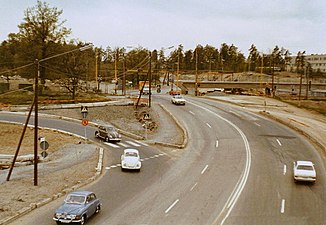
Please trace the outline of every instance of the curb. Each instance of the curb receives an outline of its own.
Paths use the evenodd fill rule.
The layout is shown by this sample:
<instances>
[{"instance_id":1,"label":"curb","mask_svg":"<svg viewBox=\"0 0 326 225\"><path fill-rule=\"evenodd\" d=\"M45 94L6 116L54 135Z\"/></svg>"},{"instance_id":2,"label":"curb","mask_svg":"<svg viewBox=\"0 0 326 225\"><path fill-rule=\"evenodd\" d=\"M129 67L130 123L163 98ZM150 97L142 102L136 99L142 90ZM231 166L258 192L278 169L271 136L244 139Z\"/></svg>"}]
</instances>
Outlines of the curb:
<instances>
[{"instance_id":1,"label":"curb","mask_svg":"<svg viewBox=\"0 0 326 225\"><path fill-rule=\"evenodd\" d=\"M166 109L163 105L159 104L159 105L163 110L169 114L179 128L182 130L183 134L183 143L181 145L175 144L166 143L160 142L154 142L154 144L160 145L168 147L175 147L180 149L185 148L188 142L188 135L186 130L174 116L170 111Z\"/></svg>"},{"instance_id":2,"label":"curb","mask_svg":"<svg viewBox=\"0 0 326 225\"><path fill-rule=\"evenodd\" d=\"M31 203L29 207L25 207L21 209L14 215L1 220L0 221L0 225L4 225L14 221L15 220L24 215L25 215L35 209L45 205L51 202L52 201L57 199L65 195L70 192L75 190L83 186L88 184L96 179L102 173L103 163L104 152L103 148L97 148L99 151L99 157L95 175L92 177L83 182L81 182L69 188L67 188L58 193L54 194L51 198L47 198L40 201L36 203Z\"/></svg>"}]
</instances>

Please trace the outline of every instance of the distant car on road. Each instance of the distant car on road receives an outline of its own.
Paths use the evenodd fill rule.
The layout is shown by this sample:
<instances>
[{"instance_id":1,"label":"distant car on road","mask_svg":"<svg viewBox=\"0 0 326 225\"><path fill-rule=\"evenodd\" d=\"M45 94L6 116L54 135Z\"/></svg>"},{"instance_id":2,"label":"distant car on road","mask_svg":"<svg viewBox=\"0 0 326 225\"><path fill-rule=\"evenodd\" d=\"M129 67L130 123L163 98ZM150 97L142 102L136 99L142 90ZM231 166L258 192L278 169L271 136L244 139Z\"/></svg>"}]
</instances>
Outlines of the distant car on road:
<instances>
[{"instance_id":1,"label":"distant car on road","mask_svg":"<svg viewBox=\"0 0 326 225\"><path fill-rule=\"evenodd\" d=\"M185 105L186 102L182 95L173 95L171 98L171 100L172 104L181 105Z\"/></svg>"},{"instance_id":2,"label":"distant car on road","mask_svg":"<svg viewBox=\"0 0 326 225\"><path fill-rule=\"evenodd\" d=\"M99 126L97 131L95 131L95 135L97 138L101 138L105 140L107 142L111 141L115 141L117 142L121 141L121 136L116 129L112 126Z\"/></svg>"},{"instance_id":3,"label":"distant car on road","mask_svg":"<svg viewBox=\"0 0 326 225\"><path fill-rule=\"evenodd\" d=\"M141 167L141 163L139 153L139 151L135 149L125 149L123 155L121 155L121 166L122 170L128 169L132 170L136 170L140 171Z\"/></svg>"},{"instance_id":4,"label":"distant car on road","mask_svg":"<svg viewBox=\"0 0 326 225\"><path fill-rule=\"evenodd\" d=\"M65 199L63 204L56 210L54 215L53 220L55 220L57 224L66 223L78 223L83 225L88 218L95 214L99 213L101 209L101 205L100 201L93 192L85 191L76 191L68 194Z\"/></svg>"},{"instance_id":5,"label":"distant car on road","mask_svg":"<svg viewBox=\"0 0 326 225\"><path fill-rule=\"evenodd\" d=\"M144 88L143 86L143 94L145 95L149 95L150 94L150 90L149 86L145 86Z\"/></svg>"},{"instance_id":6,"label":"distant car on road","mask_svg":"<svg viewBox=\"0 0 326 225\"><path fill-rule=\"evenodd\" d=\"M316 180L316 172L314 166L314 164L310 161L296 161L293 163L294 167L294 181L300 181L315 182Z\"/></svg>"}]
</instances>

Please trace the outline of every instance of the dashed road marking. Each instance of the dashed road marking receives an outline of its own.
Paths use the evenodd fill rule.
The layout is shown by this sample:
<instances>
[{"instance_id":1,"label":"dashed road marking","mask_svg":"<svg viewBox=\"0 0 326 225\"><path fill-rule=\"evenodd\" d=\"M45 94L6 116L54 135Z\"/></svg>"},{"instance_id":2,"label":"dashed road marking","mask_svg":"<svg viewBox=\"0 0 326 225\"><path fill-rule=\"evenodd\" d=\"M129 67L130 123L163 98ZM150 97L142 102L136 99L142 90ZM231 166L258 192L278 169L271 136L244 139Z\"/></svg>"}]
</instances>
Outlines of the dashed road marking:
<instances>
[{"instance_id":1,"label":"dashed road marking","mask_svg":"<svg viewBox=\"0 0 326 225\"><path fill-rule=\"evenodd\" d=\"M119 143L118 144L126 148L130 146L131 145L128 145L126 144L121 142Z\"/></svg>"},{"instance_id":2,"label":"dashed road marking","mask_svg":"<svg viewBox=\"0 0 326 225\"><path fill-rule=\"evenodd\" d=\"M280 143L279 139L276 139L276 140L280 146L282 146L281 141Z\"/></svg>"},{"instance_id":3,"label":"dashed road marking","mask_svg":"<svg viewBox=\"0 0 326 225\"><path fill-rule=\"evenodd\" d=\"M149 146L149 145L140 141L136 140L134 141L140 144L145 146Z\"/></svg>"},{"instance_id":4,"label":"dashed road marking","mask_svg":"<svg viewBox=\"0 0 326 225\"><path fill-rule=\"evenodd\" d=\"M193 191L195 187L196 187L198 183L197 182L191 187L190 191Z\"/></svg>"},{"instance_id":5,"label":"dashed road marking","mask_svg":"<svg viewBox=\"0 0 326 225\"><path fill-rule=\"evenodd\" d=\"M115 148L119 148L121 147L117 145L112 143L104 142L103 143L110 146L111 147Z\"/></svg>"},{"instance_id":6,"label":"dashed road marking","mask_svg":"<svg viewBox=\"0 0 326 225\"><path fill-rule=\"evenodd\" d=\"M283 175L287 174L286 173L287 168L285 164L283 168Z\"/></svg>"},{"instance_id":7,"label":"dashed road marking","mask_svg":"<svg viewBox=\"0 0 326 225\"><path fill-rule=\"evenodd\" d=\"M201 174L204 174L208 167L208 165L204 166L206 167L201 171Z\"/></svg>"},{"instance_id":8,"label":"dashed road marking","mask_svg":"<svg viewBox=\"0 0 326 225\"><path fill-rule=\"evenodd\" d=\"M179 201L179 199L178 199L176 200L171 204L169 208L165 210L166 215Z\"/></svg>"},{"instance_id":9,"label":"dashed road marking","mask_svg":"<svg viewBox=\"0 0 326 225\"><path fill-rule=\"evenodd\" d=\"M285 211L285 199L282 199L281 204L281 213L283 214Z\"/></svg>"},{"instance_id":10,"label":"dashed road marking","mask_svg":"<svg viewBox=\"0 0 326 225\"><path fill-rule=\"evenodd\" d=\"M125 141L129 144L137 147L141 146L141 145L132 141Z\"/></svg>"},{"instance_id":11,"label":"dashed road marking","mask_svg":"<svg viewBox=\"0 0 326 225\"><path fill-rule=\"evenodd\" d=\"M195 115L195 113L191 111L189 111L190 114Z\"/></svg>"},{"instance_id":12,"label":"dashed road marking","mask_svg":"<svg viewBox=\"0 0 326 225\"><path fill-rule=\"evenodd\" d=\"M208 123L205 124L210 128L211 128L211 125Z\"/></svg>"}]
</instances>

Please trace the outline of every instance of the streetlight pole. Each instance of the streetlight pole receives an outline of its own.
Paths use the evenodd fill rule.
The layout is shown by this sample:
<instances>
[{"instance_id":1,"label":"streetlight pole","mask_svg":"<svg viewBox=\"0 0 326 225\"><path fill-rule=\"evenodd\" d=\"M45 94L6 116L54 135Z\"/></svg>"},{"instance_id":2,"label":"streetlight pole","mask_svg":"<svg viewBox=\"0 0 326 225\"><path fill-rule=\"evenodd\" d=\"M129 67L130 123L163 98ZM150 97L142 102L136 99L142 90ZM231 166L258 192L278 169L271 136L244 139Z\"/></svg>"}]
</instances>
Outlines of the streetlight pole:
<instances>
[{"instance_id":1,"label":"streetlight pole","mask_svg":"<svg viewBox=\"0 0 326 225\"><path fill-rule=\"evenodd\" d=\"M179 78L180 64L180 52L178 49L178 56L177 71L177 80L176 87L177 85L176 89L178 92L179 84Z\"/></svg>"},{"instance_id":2,"label":"streetlight pole","mask_svg":"<svg viewBox=\"0 0 326 225\"><path fill-rule=\"evenodd\" d=\"M195 70L196 68L195 79L195 96L199 95L198 94L198 52L197 52L198 50L196 46L195 55L195 61L196 59L195 68L196 66Z\"/></svg>"},{"instance_id":3,"label":"streetlight pole","mask_svg":"<svg viewBox=\"0 0 326 225\"><path fill-rule=\"evenodd\" d=\"M35 109L34 118L34 186L38 186L38 152L38 121L38 84L39 80L38 79L40 75L40 63L45 61L51 59L74 52L79 51L83 51L93 47L91 46L93 45L86 45L86 46L76 49L62 53L45 58L40 60L36 60L37 66L37 73L35 77L35 85L34 89L35 93L34 99L35 105L34 111Z\"/></svg>"},{"instance_id":4,"label":"streetlight pole","mask_svg":"<svg viewBox=\"0 0 326 225\"><path fill-rule=\"evenodd\" d=\"M117 51L119 50L117 47L115 55L115 86L114 91L115 89L115 96L117 93L117 82L118 84L117 75L117 64L118 56L119 52Z\"/></svg>"},{"instance_id":5,"label":"streetlight pole","mask_svg":"<svg viewBox=\"0 0 326 225\"><path fill-rule=\"evenodd\" d=\"M151 97L152 93L151 89L152 81L151 64L152 60L151 59L151 51L149 51L149 109L151 106Z\"/></svg>"}]
</instances>

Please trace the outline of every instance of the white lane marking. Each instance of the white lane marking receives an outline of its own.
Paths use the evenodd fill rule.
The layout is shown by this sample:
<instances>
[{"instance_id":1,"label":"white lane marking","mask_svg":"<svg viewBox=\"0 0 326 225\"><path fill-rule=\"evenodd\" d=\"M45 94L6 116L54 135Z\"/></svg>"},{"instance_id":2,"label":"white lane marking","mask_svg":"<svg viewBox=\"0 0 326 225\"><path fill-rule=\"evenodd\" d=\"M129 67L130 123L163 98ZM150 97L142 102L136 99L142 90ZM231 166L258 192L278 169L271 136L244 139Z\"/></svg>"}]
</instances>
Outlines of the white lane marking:
<instances>
[{"instance_id":1,"label":"white lane marking","mask_svg":"<svg viewBox=\"0 0 326 225\"><path fill-rule=\"evenodd\" d=\"M276 139L279 145L282 146L281 142L278 140L280 139Z\"/></svg>"},{"instance_id":2,"label":"white lane marking","mask_svg":"<svg viewBox=\"0 0 326 225\"><path fill-rule=\"evenodd\" d=\"M129 144L137 147L142 146L132 141L125 141Z\"/></svg>"},{"instance_id":3,"label":"white lane marking","mask_svg":"<svg viewBox=\"0 0 326 225\"><path fill-rule=\"evenodd\" d=\"M190 114L195 115L195 113L191 111L189 111Z\"/></svg>"},{"instance_id":4,"label":"white lane marking","mask_svg":"<svg viewBox=\"0 0 326 225\"><path fill-rule=\"evenodd\" d=\"M136 142L140 144L145 146L149 146L149 145L140 141L136 140L133 140Z\"/></svg>"},{"instance_id":5,"label":"white lane marking","mask_svg":"<svg viewBox=\"0 0 326 225\"><path fill-rule=\"evenodd\" d=\"M105 144L110 146L114 148L119 148L121 147L117 145L112 143L102 142Z\"/></svg>"},{"instance_id":6,"label":"white lane marking","mask_svg":"<svg viewBox=\"0 0 326 225\"><path fill-rule=\"evenodd\" d=\"M226 220L227 219L240 196L245 186L248 179L251 165L251 151L249 143L247 138L243 131L233 123L225 118L210 110L204 107L189 101L188 103L196 106L214 115L227 123L235 129L241 136L245 146L246 155L246 159L245 166L241 175L235 187L224 206L222 210L216 218L212 224L216 224L218 221L222 221L219 223L222 225Z\"/></svg>"},{"instance_id":7,"label":"white lane marking","mask_svg":"<svg viewBox=\"0 0 326 225\"><path fill-rule=\"evenodd\" d=\"M106 170L109 170L114 168L121 167L121 166L120 162L119 164L108 166L110 167L105 167Z\"/></svg>"},{"instance_id":8,"label":"white lane marking","mask_svg":"<svg viewBox=\"0 0 326 225\"><path fill-rule=\"evenodd\" d=\"M191 187L190 191L194 191L193 190L197 185L198 183L197 182Z\"/></svg>"},{"instance_id":9,"label":"white lane marking","mask_svg":"<svg viewBox=\"0 0 326 225\"><path fill-rule=\"evenodd\" d=\"M211 125L207 123L206 124L210 129L211 127Z\"/></svg>"},{"instance_id":10,"label":"white lane marking","mask_svg":"<svg viewBox=\"0 0 326 225\"><path fill-rule=\"evenodd\" d=\"M287 168L285 164L283 170L283 175L287 174L286 173Z\"/></svg>"},{"instance_id":11,"label":"white lane marking","mask_svg":"<svg viewBox=\"0 0 326 225\"><path fill-rule=\"evenodd\" d=\"M260 127L261 125L256 122L254 124Z\"/></svg>"},{"instance_id":12,"label":"white lane marking","mask_svg":"<svg viewBox=\"0 0 326 225\"><path fill-rule=\"evenodd\" d=\"M285 211L285 199L282 199L281 206L281 213L283 214Z\"/></svg>"},{"instance_id":13,"label":"white lane marking","mask_svg":"<svg viewBox=\"0 0 326 225\"><path fill-rule=\"evenodd\" d=\"M219 142L217 139L216 142L215 147L218 148Z\"/></svg>"},{"instance_id":14,"label":"white lane marking","mask_svg":"<svg viewBox=\"0 0 326 225\"><path fill-rule=\"evenodd\" d=\"M208 165L204 166L206 167L201 171L201 174L204 174L208 167Z\"/></svg>"},{"instance_id":15,"label":"white lane marking","mask_svg":"<svg viewBox=\"0 0 326 225\"><path fill-rule=\"evenodd\" d=\"M168 213L179 201L179 199L175 200L169 208L165 210L165 213Z\"/></svg>"},{"instance_id":16,"label":"white lane marking","mask_svg":"<svg viewBox=\"0 0 326 225\"><path fill-rule=\"evenodd\" d=\"M124 143L120 142L117 144L120 145L124 147L128 147L130 146Z\"/></svg>"}]
</instances>

